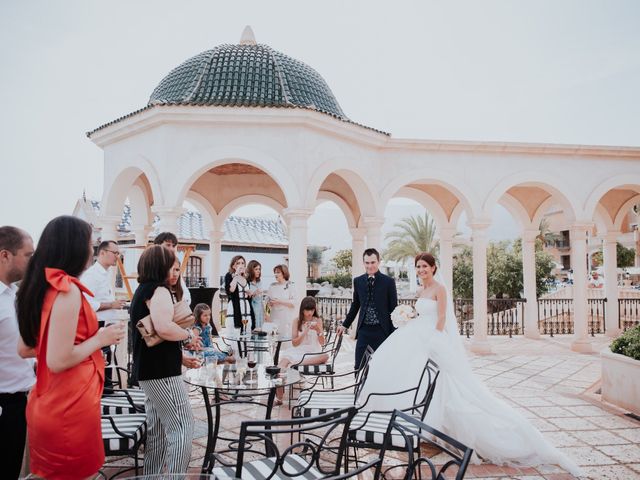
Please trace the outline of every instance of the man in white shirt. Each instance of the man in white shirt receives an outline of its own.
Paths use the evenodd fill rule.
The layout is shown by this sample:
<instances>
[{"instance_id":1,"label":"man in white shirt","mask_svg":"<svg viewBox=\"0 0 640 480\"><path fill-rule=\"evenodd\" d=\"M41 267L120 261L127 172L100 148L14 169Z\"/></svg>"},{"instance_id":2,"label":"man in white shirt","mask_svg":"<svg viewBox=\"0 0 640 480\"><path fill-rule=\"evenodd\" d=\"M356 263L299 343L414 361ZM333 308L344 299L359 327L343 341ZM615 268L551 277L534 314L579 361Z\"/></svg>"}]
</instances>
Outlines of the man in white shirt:
<instances>
[{"instance_id":1,"label":"man in white shirt","mask_svg":"<svg viewBox=\"0 0 640 480\"><path fill-rule=\"evenodd\" d=\"M591 278L589 284L589 288L594 288L601 289L604 287L604 283L602 279L597 271L593 271L591 275Z\"/></svg>"},{"instance_id":2,"label":"man in white shirt","mask_svg":"<svg viewBox=\"0 0 640 480\"><path fill-rule=\"evenodd\" d=\"M120 254L117 242L111 241L102 241L98 248L98 257L96 262L82 274L80 281L94 294L94 298L86 294L85 296L92 308L97 312L97 316L100 326L104 326L105 322L109 323L110 320L115 320L117 316L116 310L122 309L125 304L125 300L116 300L112 285L111 276L109 269L117 264L117 260Z\"/></svg>"},{"instance_id":3,"label":"man in white shirt","mask_svg":"<svg viewBox=\"0 0 640 480\"><path fill-rule=\"evenodd\" d=\"M158 234L154 240L154 245L161 245L171 249L177 257L178 250L177 252L178 241L177 236L170 232L163 232ZM191 296L190 292L182 275L180 277L180 282L183 293L182 301L183 301L189 305L191 304Z\"/></svg>"},{"instance_id":4,"label":"man in white shirt","mask_svg":"<svg viewBox=\"0 0 640 480\"><path fill-rule=\"evenodd\" d=\"M15 307L15 299L17 288L15 284L23 278L29 261L34 251L33 241L27 233L15 227L3 226L0 230L0 409L0 467L3 473L3 478L15 479L19 477L24 451L26 436L26 421L25 412L28 392L35 382L34 360L21 358L17 352L18 347L19 331Z\"/></svg>"}]
</instances>

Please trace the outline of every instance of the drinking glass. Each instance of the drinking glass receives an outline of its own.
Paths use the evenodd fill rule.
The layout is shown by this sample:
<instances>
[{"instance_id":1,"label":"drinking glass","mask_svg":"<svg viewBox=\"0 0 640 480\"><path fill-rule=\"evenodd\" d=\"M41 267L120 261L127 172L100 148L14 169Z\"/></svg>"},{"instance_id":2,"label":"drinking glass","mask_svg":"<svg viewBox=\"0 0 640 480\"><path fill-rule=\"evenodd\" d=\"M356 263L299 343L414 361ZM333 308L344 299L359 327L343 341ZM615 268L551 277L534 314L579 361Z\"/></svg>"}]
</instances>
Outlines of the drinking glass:
<instances>
[{"instance_id":1,"label":"drinking glass","mask_svg":"<svg viewBox=\"0 0 640 480\"><path fill-rule=\"evenodd\" d=\"M248 320L249 322L248 318L242 318L243 332L242 330L241 334L246 336L247 334L247 330Z\"/></svg>"},{"instance_id":2,"label":"drinking glass","mask_svg":"<svg viewBox=\"0 0 640 480\"><path fill-rule=\"evenodd\" d=\"M255 352L249 352L247 356L247 364L249 369L250 375L249 381L246 383L252 384L257 382L253 379L255 368L257 364L256 356Z\"/></svg>"}]
</instances>

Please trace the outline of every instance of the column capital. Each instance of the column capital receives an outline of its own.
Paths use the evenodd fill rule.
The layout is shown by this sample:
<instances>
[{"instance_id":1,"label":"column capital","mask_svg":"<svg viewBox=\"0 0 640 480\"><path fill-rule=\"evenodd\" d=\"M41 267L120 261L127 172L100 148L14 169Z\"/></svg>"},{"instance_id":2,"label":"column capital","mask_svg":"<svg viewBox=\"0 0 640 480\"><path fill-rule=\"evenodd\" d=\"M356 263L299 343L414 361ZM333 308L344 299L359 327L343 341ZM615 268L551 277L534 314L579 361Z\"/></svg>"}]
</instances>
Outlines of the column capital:
<instances>
[{"instance_id":1,"label":"column capital","mask_svg":"<svg viewBox=\"0 0 640 480\"><path fill-rule=\"evenodd\" d=\"M351 227L353 228L349 228L352 238L353 241L364 241L367 233L365 228L359 227Z\"/></svg>"},{"instance_id":2,"label":"column capital","mask_svg":"<svg viewBox=\"0 0 640 480\"><path fill-rule=\"evenodd\" d=\"M448 226L440 229L438 233L439 233L439 237L441 241L451 241L456 236L458 232L457 228L456 228L452 226Z\"/></svg>"},{"instance_id":3,"label":"column capital","mask_svg":"<svg viewBox=\"0 0 640 480\"><path fill-rule=\"evenodd\" d=\"M313 211L309 209L295 208L289 208L282 211L282 216L288 224L290 220L297 219L302 219L306 221L311 215Z\"/></svg>"},{"instance_id":4,"label":"column capital","mask_svg":"<svg viewBox=\"0 0 640 480\"><path fill-rule=\"evenodd\" d=\"M484 218L474 218L467 221L467 226L474 231L486 231L491 225L491 220Z\"/></svg>"},{"instance_id":5,"label":"column capital","mask_svg":"<svg viewBox=\"0 0 640 480\"><path fill-rule=\"evenodd\" d=\"M608 231L602 235L601 236L604 243L609 243L616 244L621 233L620 231Z\"/></svg>"},{"instance_id":6,"label":"column capital","mask_svg":"<svg viewBox=\"0 0 640 480\"><path fill-rule=\"evenodd\" d=\"M162 218L164 216L171 216L176 215L174 216L178 217L187 211L184 207L172 206L168 206L158 205L156 206L151 206L152 213L156 214Z\"/></svg>"},{"instance_id":7,"label":"column capital","mask_svg":"<svg viewBox=\"0 0 640 480\"><path fill-rule=\"evenodd\" d=\"M533 242L537 239L540 234L540 230L538 229L524 229L521 233L522 238L523 242Z\"/></svg>"},{"instance_id":8,"label":"column capital","mask_svg":"<svg viewBox=\"0 0 640 480\"><path fill-rule=\"evenodd\" d=\"M589 231L594 227L594 223L589 221L575 221L575 222L571 224L569 228L572 233L575 231L583 231L586 236L587 231Z\"/></svg>"},{"instance_id":9,"label":"column capital","mask_svg":"<svg viewBox=\"0 0 640 480\"><path fill-rule=\"evenodd\" d=\"M222 240L225 234L224 230L223 230L214 229L209 231L209 240L213 242L218 241L218 242Z\"/></svg>"},{"instance_id":10,"label":"column capital","mask_svg":"<svg viewBox=\"0 0 640 480\"><path fill-rule=\"evenodd\" d=\"M369 229L370 228L378 228L382 227L385 222L385 221L384 217L362 217L361 221L362 227Z\"/></svg>"}]
</instances>

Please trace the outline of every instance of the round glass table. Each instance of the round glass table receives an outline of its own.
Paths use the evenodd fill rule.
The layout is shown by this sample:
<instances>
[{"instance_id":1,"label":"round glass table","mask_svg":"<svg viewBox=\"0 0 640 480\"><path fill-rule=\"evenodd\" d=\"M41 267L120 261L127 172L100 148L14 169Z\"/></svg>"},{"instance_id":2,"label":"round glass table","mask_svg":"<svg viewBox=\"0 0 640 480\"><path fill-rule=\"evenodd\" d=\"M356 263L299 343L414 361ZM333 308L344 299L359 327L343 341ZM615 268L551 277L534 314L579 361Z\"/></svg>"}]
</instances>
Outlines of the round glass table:
<instances>
[{"instance_id":1,"label":"round glass table","mask_svg":"<svg viewBox=\"0 0 640 480\"><path fill-rule=\"evenodd\" d=\"M276 390L280 387L284 388L301 382L303 378L297 370L291 369L285 369L275 375L267 373L265 364L259 364L253 369L238 368L237 364L208 366L187 370L184 374L184 381L189 385L200 388L205 403L207 418L207 444L202 469L203 473L210 473L213 468L212 456L216 450L217 440L224 440L228 442L228 449L233 450L233 445L237 442L238 438L226 438L219 435L222 419L221 408L226 405L242 404L247 405L255 405L265 409L265 419L270 419L276 395ZM232 424L229 429L240 426Z\"/></svg>"},{"instance_id":2,"label":"round glass table","mask_svg":"<svg viewBox=\"0 0 640 480\"><path fill-rule=\"evenodd\" d=\"M272 358L272 363L277 366L280 351L282 343L293 341L291 335L279 334L261 334L253 332L249 334L242 334L239 330L227 331L223 329L220 334L225 340L237 342L238 350L240 356L246 356L247 352L252 351L266 351L271 352Z\"/></svg>"}]
</instances>

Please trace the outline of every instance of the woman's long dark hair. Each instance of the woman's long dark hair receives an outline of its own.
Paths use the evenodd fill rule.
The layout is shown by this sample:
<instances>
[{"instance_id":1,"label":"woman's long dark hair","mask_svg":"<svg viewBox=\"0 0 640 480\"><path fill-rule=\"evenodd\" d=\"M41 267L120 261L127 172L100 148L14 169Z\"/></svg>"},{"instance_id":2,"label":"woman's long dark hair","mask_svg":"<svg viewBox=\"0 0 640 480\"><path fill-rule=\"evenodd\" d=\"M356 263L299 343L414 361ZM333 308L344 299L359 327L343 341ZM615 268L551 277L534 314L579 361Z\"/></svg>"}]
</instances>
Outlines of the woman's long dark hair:
<instances>
[{"instance_id":1,"label":"woman's long dark hair","mask_svg":"<svg viewBox=\"0 0 640 480\"><path fill-rule=\"evenodd\" d=\"M303 298L300 305L298 321L298 331L302 331L302 326L304 319L304 310L313 310L313 317L319 318L317 311L317 304L315 298L310 296L308 296Z\"/></svg>"},{"instance_id":2,"label":"woman's long dark hair","mask_svg":"<svg viewBox=\"0 0 640 480\"><path fill-rule=\"evenodd\" d=\"M247 281L251 283L252 282L254 282L258 279L255 275L255 270L257 267L261 267L261 264L256 260L252 260L248 262L247 271Z\"/></svg>"},{"instance_id":3,"label":"woman's long dark hair","mask_svg":"<svg viewBox=\"0 0 640 480\"><path fill-rule=\"evenodd\" d=\"M45 277L45 268L57 268L63 270L70 276L77 277L87 268L92 252L91 248L92 234L92 228L90 224L78 218L70 216L59 216L50 221L45 228L41 235L34 253L30 260L24 277L17 294L16 305L20 333L25 344L30 347L35 347L38 343L42 309L44 297L48 287Z\"/></svg>"}]
</instances>

